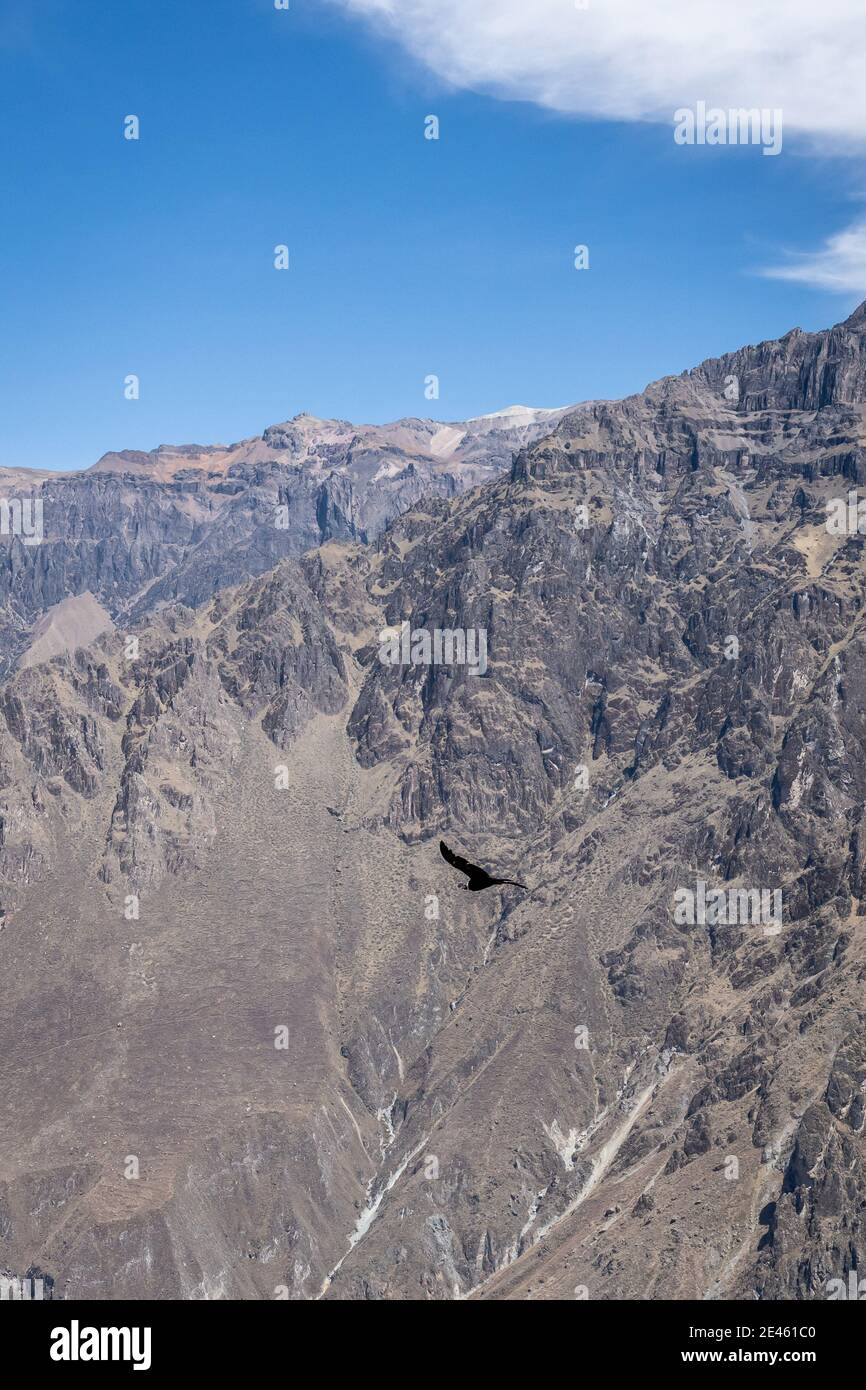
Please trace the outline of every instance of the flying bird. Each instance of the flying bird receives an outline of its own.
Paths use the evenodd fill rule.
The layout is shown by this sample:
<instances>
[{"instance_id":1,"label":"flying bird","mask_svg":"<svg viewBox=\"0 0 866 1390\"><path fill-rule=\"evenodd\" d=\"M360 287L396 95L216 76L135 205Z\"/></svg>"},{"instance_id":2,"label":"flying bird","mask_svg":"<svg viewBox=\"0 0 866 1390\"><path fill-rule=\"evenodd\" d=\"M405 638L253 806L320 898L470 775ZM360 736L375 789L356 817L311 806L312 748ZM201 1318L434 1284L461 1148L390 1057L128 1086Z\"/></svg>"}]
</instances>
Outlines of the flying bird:
<instances>
[{"instance_id":1,"label":"flying bird","mask_svg":"<svg viewBox=\"0 0 866 1390\"><path fill-rule=\"evenodd\" d=\"M440 841L440 851L445 861L469 877L469 883L460 886L466 890L476 892L482 891L490 886L503 885L516 886L528 892L527 886L512 880L490 876L484 869L470 863L456 854L446 845L444 841Z\"/></svg>"}]
</instances>

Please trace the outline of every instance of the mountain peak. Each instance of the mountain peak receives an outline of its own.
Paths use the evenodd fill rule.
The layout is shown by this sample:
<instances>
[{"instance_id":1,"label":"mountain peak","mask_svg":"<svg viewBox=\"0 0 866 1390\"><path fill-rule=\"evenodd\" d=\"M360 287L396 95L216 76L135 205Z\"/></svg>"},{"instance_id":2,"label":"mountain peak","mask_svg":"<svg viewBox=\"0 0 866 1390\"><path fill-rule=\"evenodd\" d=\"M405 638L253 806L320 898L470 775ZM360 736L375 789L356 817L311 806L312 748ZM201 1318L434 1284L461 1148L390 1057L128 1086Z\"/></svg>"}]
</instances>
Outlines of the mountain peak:
<instances>
[{"instance_id":1,"label":"mountain peak","mask_svg":"<svg viewBox=\"0 0 866 1390\"><path fill-rule=\"evenodd\" d=\"M839 325L853 331L861 332L866 331L866 300L864 300L858 306L848 318L847 318Z\"/></svg>"}]
</instances>

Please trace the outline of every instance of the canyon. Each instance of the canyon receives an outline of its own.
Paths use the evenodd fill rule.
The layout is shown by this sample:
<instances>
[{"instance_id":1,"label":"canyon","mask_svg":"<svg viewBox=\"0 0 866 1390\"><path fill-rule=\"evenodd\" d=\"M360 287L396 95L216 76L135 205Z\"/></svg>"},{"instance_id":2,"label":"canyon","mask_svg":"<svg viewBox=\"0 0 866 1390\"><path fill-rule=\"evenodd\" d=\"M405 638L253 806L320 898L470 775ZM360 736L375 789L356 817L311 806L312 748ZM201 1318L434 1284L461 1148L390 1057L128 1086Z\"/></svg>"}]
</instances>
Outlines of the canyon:
<instances>
[{"instance_id":1,"label":"canyon","mask_svg":"<svg viewBox=\"0 0 866 1390\"><path fill-rule=\"evenodd\" d=\"M4 472L5 495L44 498L43 543L8 536L0 550L0 952L5 1006L0 1017L0 1272L44 1271L58 1299L563 1300L826 1298L862 1264L866 1097L866 573L862 536L827 528L834 500L866 486L866 305L839 325L740 348L625 399L443 423L354 426L301 416L240 444L110 454L84 474ZM714 890L780 890L784 906L778 934L752 923L676 921L676 889L701 880ZM487 668L378 660L383 630L484 630ZM464 856L532 886L465 894L438 852L440 836Z\"/></svg>"}]
</instances>

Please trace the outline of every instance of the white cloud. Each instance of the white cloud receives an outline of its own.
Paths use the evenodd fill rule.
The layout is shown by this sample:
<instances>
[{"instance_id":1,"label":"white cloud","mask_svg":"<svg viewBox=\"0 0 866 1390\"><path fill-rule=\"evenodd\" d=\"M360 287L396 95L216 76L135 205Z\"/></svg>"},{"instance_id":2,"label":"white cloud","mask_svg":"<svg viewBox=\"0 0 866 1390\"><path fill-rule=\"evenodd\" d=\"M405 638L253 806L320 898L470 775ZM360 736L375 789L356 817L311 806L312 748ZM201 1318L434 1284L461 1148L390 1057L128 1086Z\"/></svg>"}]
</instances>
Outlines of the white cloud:
<instances>
[{"instance_id":1,"label":"white cloud","mask_svg":"<svg viewBox=\"0 0 866 1390\"><path fill-rule=\"evenodd\" d=\"M862 76L866 46L866 5L863 0L650 0L590 0L588 9L578 9L573 0L334 0L346 10L375 22L442 78L455 85L533 102L563 113L612 119L671 122L674 110L702 99L714 106L782 108L786 135L810 136L825 146L859 148L866 146L866 83Z\"/></svg>"},{"instance_id":2,"label":"white cloud","mask_svg":"<svg viewBox=\"0 0 866 1390\"><path fill-rule=\"evenodd\" d=\"M810 253L788 253L788 264L764 269L761 273L771 278L795 281L836 292L866 294L866 217L848 228L829 237L821 249Z\"/></svg>"},{"instance_id":3,"label":"white cloud","mask_svg":"<svg viewBox=\"0 0 866 1390\"><path fill-rule=\"evenodd\" d=\"M856 154L866 152L866 83L862 71L866 46L866 0L588 0L588 9L579 9L574 0L332 0L348 12L371 21L444 80L455 86L533 102L554 111L581 117L674 124L674 111L704 101L709 107L781 109L786 150L793 135L811 151ZM866 293L866 219L832 236L815 253L789 253L784 263L760 273L841 292Z\"/></svg>"}]
</instances>

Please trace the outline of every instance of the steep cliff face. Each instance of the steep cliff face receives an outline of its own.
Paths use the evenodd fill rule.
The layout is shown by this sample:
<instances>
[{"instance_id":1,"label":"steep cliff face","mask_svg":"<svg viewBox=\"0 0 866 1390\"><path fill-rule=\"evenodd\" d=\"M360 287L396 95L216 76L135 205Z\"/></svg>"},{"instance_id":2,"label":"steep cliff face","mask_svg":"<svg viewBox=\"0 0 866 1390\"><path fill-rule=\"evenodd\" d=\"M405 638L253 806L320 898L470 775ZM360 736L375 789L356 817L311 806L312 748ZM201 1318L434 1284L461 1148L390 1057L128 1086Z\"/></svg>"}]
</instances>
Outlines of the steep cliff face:
<instances>
[{"instance_id":1,"label":"steep cliff face","mask_svg":"<svg viewBox=\"0 0 866 1390\"><path fill-rule=\"evenodd\" d=\"M401 517L381 541L377 561L387 623L487 629L489 671L483 679L442 667L370 665L349 725L363 767L390 769L387 819L408 843L456 828L475 859L493 859L537 886L528 900L506 900L460 1049L497 1058L495 1089L509 1101L496 1126L513 1219L475 1227L469 1216L489 1174L490 1154L457 1122L465 1194L437 1213L435 1184L416 1183L416 1209L445 1220L453 1268L438 1288L477 1286L476 1248L492 1274L491 1295L573 1296L568 1281L595 1296L819 1295L863 1257L857 1176L863 1120L848 1087L835 1112L826 1099L841 1055L855 1051L865 947L860 904L863 783L862 695L864 576L861 536L827 533L827 503L863 481L862 314L837 330L749 349L652 387L642 396L566 418L549 437L517 458L511 476L454 503ZM676 893L699 884L780 894L780 922L678 922ZM393 1295L390 1237L416 1267L397 1287L425 1281L431 1264L413 1260L404 1218L345 1262L341 1278L356 1270L355 1289ZM426 1066L413 1102L448 1132L451 1101ZM560 1037L534 1044L514 1000L553 1011ZM572 1053L566 1018L591 1038L588 1058ZM532 1140L541 1131L559 1155L540 1160ZM517 1096L532 1096L534 1119L521 1115ZM544 1063L526 1088L527 1056ZM569 1077L565 1097L552 1086L555 1075Z\"/></svg>"},{"instance_id":2,"label":"steep cliff face","mask_svg":"<svg viewBox=\"0 0 866 1390\"><path fill-rule=\"evenodd\" d=\"M866 1058L863 1050L866 571L861 533L827 528L828 504L864 483L866 312L838 327L735 352L628 399L566 413L480 488L411 488L383 531L319 530L278 562L243 526L183 540L172 574L130 594L123 630L11 676L0 693L1 865L6 914L0 956L12 1003L0 1022L0 1048L14 1060L0 1091L0 1266L48 1270L58 1296L417 1298L821 1298L866 1261L862 1224ZM449 633L447 651L468 631L485 637L484 669L459 660L385 660L389 635ZM437 851L440 834L475 861L530 885L467 895ZM369 477L368 441L352 446L355 476L332 468L342 426L314 445L335 490ZM261 443L308 461L313 429L302 418ZM350 516L349 494L332 491L323 517ZM161 495L162 517L198 519Z\"/></svg>"}]
</instances>

